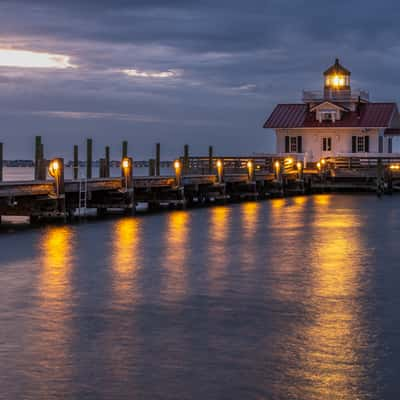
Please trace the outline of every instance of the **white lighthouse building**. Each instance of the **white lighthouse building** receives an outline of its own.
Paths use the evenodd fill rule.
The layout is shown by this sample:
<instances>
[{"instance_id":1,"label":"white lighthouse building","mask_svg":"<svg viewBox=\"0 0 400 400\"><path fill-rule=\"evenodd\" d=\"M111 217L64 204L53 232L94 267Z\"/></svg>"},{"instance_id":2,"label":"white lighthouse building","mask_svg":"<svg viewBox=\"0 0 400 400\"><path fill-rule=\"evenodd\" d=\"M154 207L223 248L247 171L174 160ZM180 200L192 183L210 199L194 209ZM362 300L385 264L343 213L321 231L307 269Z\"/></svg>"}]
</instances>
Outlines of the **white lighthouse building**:
<instances>
[{"instance_id":1,"label":"white lighthouse building","mask_svg":"<svg viewBox=\"0 0 400 400\"><path fill-rule=\"evenodd\" d=\"M264 124L264 128L274 129L276 133L276 144L278 153L302 155L308 161L317 161L325 157L352 156L380 156L393 151L393 137L400 134L400 117L396 103L378 103L369 101L369 95L367 91L351 89L350 71L343 67L336 58L335 63L324 72L324 87L322 91L303 91L303 102L294 104L278 104Z\"/></svg>"}]
</instances>

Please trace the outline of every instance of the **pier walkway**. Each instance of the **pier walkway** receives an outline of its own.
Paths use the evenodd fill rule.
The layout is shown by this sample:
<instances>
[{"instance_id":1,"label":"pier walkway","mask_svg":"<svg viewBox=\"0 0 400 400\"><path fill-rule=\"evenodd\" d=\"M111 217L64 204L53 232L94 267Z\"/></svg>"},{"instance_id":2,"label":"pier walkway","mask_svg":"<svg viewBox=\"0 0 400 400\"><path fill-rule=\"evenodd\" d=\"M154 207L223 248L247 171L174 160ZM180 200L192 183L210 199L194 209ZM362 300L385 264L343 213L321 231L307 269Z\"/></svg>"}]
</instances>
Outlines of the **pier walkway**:
<instances>
[{"instance_id":1,"label":"pier walkway","mask_svg":"<svg viewBox=\"0 0 400 400\"><path fill-rule=\"evenodd\" d=\"M317 163L304 163L304 158L300 155L271 155L240 157L215 157L211 146L207 157L190 157L187 145L182 157L177 158L173 164L174 175L160 176L160 148L157 144L156 159L149 162L149 175L139 177L133 175L133 160L127 155L127 143L124 142L120 165L121 177L110 177L110 167L109 152L106 147L106 158L100 160L100 177L92 177L92 167L91 143L88 141L87 169L85 178L78 178L77 170L79 165L76 148L74 152L74 179L65 179L64 159L60 158L49 160L44 159L42 141L36 140L35 179L31 181L2 181L2 171L0 167L0 216L29 216L32 222L46 218L72 218L85 216L88 209L96 209L98 215L104 215L108 212L119 210L126 214L134 214L139 203L146 203L150 210L165 208L181 208L247 200L259 200L296 194L306 194L337 191L365 191L374 192L379 195L392 193L400 190L400 156L346 157L326 158ZM2 146L0 146L0 165L2 165Z\"/></svg>"}]
</instances>

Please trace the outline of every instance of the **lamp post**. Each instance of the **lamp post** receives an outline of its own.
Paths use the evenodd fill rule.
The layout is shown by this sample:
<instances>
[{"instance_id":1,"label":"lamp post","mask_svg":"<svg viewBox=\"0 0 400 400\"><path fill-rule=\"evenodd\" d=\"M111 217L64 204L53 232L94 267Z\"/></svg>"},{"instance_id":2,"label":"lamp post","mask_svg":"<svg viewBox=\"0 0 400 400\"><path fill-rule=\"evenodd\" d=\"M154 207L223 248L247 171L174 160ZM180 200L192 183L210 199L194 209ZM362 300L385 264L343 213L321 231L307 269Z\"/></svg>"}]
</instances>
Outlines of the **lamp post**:
<instances>
[{"instance_id":1,"label":"lamp post","mask_svg":"<svg viewBox=\"0 0 400 400\"><path fill-rule=\"evenodd\" d=\"M56 195L58 199L60 192L60 179L61 167L59 159L54 159L50 161L48 169L49 175L53 177L55 181L56 189Z\"/></svg>"},{"instance_id":2,"label":"lamp post","mask_svg":"<svg viewBox=\"0 0 400 400\"><path fill-rule=\"evenodd\" d=\"M175 160L174 162L174 166L176 182L177 186L179 186L181 185L181 181L182 167L181 163L179 160Z\"/></svg>"},{"instance_id":3,"label":"lamp post","mask_svg":"<svg viewBox=\"0 0 400 400\"><path fill-rule=\"evenodd\" d=\"M223 177L223 164L222 160L217 160L216 164L217 170L218 183L222 183Z\"/></svg>"},{"instance_id":4,"label":"lamp post","mask_svg":"<svg viewBox=\"0 0 400 400\"><path fill-rule=\"evenodd\" d=\"M254 178L254 166L252 161L250 159L247 163L248 175L250 181L252 181Z\"/></svg>"},{"instance_id":5,"label":"lamp post","mask_svg":"<svg viewBox=\"0 0 400 400\"><path fill-rule=\"evenodd\" d=\"M303 166L301 162L297 162L296 167L297 167L298 175L298 179L301 179L302 178L302 174Z\"/></svg>"},{"instance_id":6,"label":"lamp post","mask_svg":"<svg viewBox=\"0 0 400 400\"><path fill-rule=\"evenodd\" d=\"M280 173L281 165L279 161L275 161L274 165L275 175L277 180L280 180Z\"/></svg>"},{"instance_id":7,"label":"lamp post","mask_svg":"<svg viewBox=\"0 0 400 400\"><path fill-rule=\"evenodd\" d=\"M130 158L126 157L124 157L121 162L121 167L123 175L125 179L125 190L128 191L128 180L130 176L131 178L132 172L132 161Z\"/></svg>"}]
</instances>

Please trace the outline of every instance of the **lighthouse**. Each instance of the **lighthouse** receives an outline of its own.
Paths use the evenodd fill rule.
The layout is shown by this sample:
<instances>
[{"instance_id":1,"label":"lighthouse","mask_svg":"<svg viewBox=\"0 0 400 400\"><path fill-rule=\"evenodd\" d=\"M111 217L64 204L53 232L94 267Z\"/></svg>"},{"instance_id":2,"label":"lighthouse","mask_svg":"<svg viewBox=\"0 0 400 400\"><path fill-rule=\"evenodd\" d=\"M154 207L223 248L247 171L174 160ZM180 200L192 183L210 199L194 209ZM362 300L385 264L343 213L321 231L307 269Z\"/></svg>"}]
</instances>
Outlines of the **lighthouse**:
<instances>
[{"instance_id":1,"label":"lighthouse","mask_svg":"<svg viewBox=\"0 0 400 400\"><path fill-rule=\"evenodd\" d=\"M344 156L361 156L365 157L393 152L393 137L400 135L400 117L396 102L370 102L369 97L369 91L351 88L351 72L336 59L334 63L323 72L323 89L313 91L303 90L302 103L278 104L265 122L264 128L275 130L277 152L284 155L295 154L309 161L317 161L322 158Z\"/></svg>"}]
</instances>

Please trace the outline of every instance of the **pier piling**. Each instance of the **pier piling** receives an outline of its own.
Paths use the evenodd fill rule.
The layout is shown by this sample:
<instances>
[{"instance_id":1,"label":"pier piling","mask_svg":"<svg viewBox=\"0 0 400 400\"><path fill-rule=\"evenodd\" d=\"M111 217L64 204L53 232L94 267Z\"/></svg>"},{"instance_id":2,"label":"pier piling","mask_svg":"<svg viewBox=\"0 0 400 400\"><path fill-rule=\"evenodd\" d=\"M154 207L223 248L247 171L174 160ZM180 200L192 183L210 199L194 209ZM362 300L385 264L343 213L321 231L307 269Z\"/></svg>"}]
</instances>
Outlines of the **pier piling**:
<instances>
[{"instance_id":1,"label":"pier piling","mask_svg":"<svg viewBox=\"0 0 400 400\"><path fill-rule=\"evenodd\" d=\"M149 159L148 164L149 172L149 176L155 176L156 172L155 164L155 160L153 159Z\"/></svg>"},{"instance_id":2,"label":"pier piling","mask_svg":"<svg viewBox=\"0 0 400 400\"><path fill-rule=\"evenodd\" d=\"M208 171L209 175L211 175L213 171L213 146L209 146L208 153Z\"/></svg>"},{"instance_id":3,"label":"pier piling","mask_svg":"<svg viewBox=\"0 0 400 400\"><path fill-rule=\"evenodd\" d=\"M105 149L105 177L109 178L110 176L110 146L106 146Z\"/></svg>"},{"instance_id":4,"label":"pier piling","mask_svg":"<svg viewBox=\"0 0 400 400\"><path fill-rule=\"evenodd\" d=\"M87 153L86 156L86 175L87 179L91 179L92 177L92 167L93 147L93 142L91 138L89 138L87 139L86 148Z\"/></svg>"},{"instance_id":5,"label":"pier piling","mask_svg":"<svg viewBox=\"0 0 400 400\"><path fill-rule=\"evenodd\" d=\"M155 168L155 174L156 176L160 176L160 143L156 143L156 151Z\"/></svg>"},{"instance_id":6,"label":"pier piling","mask_svg":"<svg viewBox=\"0 0 400 400\"><path fill-rule=\"evenodd\" d=\"M184 174L186 174L188 172L189 168L189 145L187 144L185 144L184 147L183 165L182 167L183 173Z\"/></svg>"},{"instance_id":7,"label":"pier piling","mask_svg":"<svg viewBox=\"0 0 400 400\"><path fill-rule=\"evenodd\" d=\"M73 177L76 181L78 179L79 173L79 154L78 145L74 145L73 150L73 158L74 156L73 164Z\"/></svg>"},{"instance_id":8,"label":"pier piling","mask_svg":"<svg viewBox=\"0 0 400 400\"><path fill-rule=\"evenodd\" d=\"M36 136L35 139L35 167L34 174L35 180L45 180L46 176L46 164L44 158L44 147L41 140L41 136Z\"/></svg>"}]
</instances>

